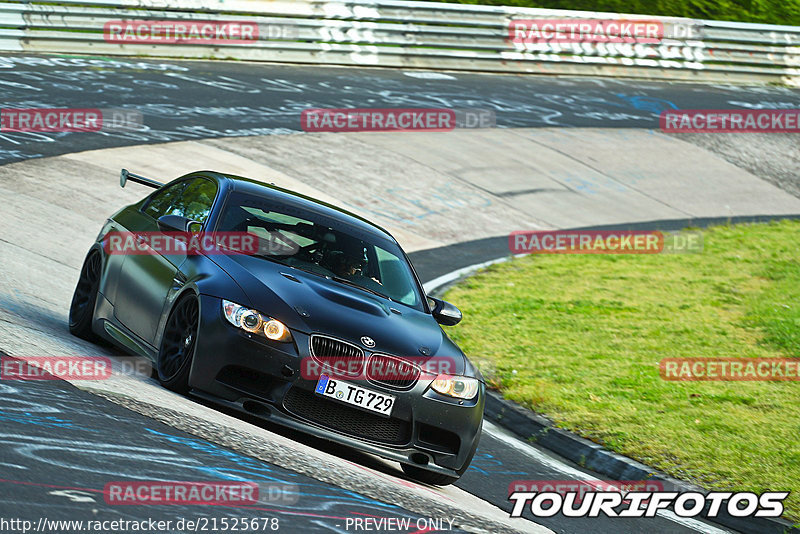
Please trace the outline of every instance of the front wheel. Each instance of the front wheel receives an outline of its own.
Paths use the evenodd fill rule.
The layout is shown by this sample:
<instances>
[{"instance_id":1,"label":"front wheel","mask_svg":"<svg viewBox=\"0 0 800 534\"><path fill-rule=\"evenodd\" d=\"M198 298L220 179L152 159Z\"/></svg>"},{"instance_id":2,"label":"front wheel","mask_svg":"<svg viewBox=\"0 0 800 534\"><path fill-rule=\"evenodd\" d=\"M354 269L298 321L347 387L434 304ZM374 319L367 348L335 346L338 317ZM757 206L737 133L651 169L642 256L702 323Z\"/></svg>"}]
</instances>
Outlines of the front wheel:
<instances>
[{"instance_id":1,"label":"front wheel","mask_svg":"<svg viewBox=\"0 0 800 534\"><path fill-rule=\"evenodd\" d=\"M69 330L72 335L91 341L97 340L92 330L92 324L102 270L102 260L99 252L93 251L87 255L80 272L78 283L74 292L69 311Z\"/></svg>"},{"instance_id":2,"label":"front wheel","mask_svg":"<svg viewBox=\"0 0 800 534\"><path fill-rule=\"evenodd\" d=\"M157 359L157 368L159 381L166 388L182 394L188 392L188 378L195 350L199 324L199 304L197 299L193 294L180 299L171 312L167 321Z\"/></svg>"}]
</instances>

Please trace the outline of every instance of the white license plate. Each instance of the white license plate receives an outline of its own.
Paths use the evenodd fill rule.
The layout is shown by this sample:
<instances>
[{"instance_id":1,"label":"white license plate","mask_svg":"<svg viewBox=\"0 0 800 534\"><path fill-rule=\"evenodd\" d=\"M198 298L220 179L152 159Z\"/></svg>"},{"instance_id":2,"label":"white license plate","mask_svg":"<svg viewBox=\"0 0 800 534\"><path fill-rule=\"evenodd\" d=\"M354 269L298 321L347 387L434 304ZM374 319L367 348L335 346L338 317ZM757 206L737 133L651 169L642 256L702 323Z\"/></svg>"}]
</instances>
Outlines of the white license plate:
<instances>
[{"instance_id":1,"label":"white license plate","mask_svg":"<svg viewBox=\"0 0 800 534\"><path fill-rule=\"evenodd\" d=\"M325 396L387 416L391 415L395 400L394 396L376 392L345 381L331 378L325 375L321 375L315 389L315 393Z\"/></svg>"}]
</instances>

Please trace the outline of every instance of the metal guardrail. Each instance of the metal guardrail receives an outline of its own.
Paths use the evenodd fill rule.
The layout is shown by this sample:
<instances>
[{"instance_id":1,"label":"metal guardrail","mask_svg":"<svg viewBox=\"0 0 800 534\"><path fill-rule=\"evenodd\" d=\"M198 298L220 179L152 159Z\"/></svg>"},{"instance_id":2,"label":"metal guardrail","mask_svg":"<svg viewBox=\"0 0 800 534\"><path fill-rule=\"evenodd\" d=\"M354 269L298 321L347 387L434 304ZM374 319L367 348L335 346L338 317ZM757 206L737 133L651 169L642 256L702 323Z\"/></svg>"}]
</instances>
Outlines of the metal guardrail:
<instances>
[{"instance_id":1,"label":"metal guardrail","mask_svg":"<svg viewBox=\"0 0 800 534\"><path fill-rule=\"evenodd\" d=\"M800 27L753 24L605 13L393 0L177 0L55 0L58 4L0 0L0 50L23 52L145 56L177 58L233 59L254 61L352 65L520 73L610 76L724 82L764 82L800 86ZM652 21L662 26L664 37L653 43L639 38L629 42L601 42L590 38L576 42L511 40L509 30L512 22L528 19L624 21ZM113 42L103 30L110 21L171 21L175 23L234 21L258 26L257 39L185 43Z\"/></svg>"}]
</instances>

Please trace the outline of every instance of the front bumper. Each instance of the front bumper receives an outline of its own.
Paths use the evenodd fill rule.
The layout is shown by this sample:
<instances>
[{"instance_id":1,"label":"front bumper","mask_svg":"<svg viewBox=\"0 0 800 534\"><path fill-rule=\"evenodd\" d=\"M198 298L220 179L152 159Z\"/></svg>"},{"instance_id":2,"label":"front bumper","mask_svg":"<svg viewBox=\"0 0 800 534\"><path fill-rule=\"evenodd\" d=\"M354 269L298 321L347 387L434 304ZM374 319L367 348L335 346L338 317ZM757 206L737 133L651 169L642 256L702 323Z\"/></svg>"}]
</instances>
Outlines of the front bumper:
<instances>
[{"instance_id":1,"label":"front bumper","mask_svg":"<svg viewBox=\"0 0 800 534\"><path fill-rule=\"evenodd\" d=\"M276 343L233 327L222 316L220 298L201 295L200 310L201 316L195 356L189 380L193 394L234 409L316 436L396 461L450 476L460 476L466 469L477 446L484 409L484 387L475 399L466 402L440 395L429 388L432 378L423 377L409 390L400 390L357 379L348 381L371 390L392 394L397 398L390 418L314 394L316 380L303 378L301 374L302 358L310 358L308 335L293 330L294 341L290 343Z\"/></svg>"}]
</instances>

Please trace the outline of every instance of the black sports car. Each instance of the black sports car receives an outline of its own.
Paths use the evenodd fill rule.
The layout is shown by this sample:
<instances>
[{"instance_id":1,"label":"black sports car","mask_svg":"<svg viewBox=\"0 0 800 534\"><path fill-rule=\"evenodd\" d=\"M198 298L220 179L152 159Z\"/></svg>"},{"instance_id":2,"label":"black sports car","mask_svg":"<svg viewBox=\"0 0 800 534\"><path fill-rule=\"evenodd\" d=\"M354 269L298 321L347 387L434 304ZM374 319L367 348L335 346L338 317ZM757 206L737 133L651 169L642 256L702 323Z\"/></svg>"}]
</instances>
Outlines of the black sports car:
<instances>
[{"instance_id":1,"label":"black sports car","mask_svg":"<svg viewBox=\"0 0 800 534\"><path fill-rule=\"evenodd\" d=\"M207 171L191 173L165 185L122 170L121 186L130 180L157 188L150 196L117 212L107 221L84 261L69 313L70 332L90 340L97 336L154 361L160 382L169 389L190 394L317 436L400 462L407 475L426 483L445 485L454 482L466 471L477 447L482 423L485 385L482 376L439 326L458 324L462 314L451 304L426 296L407 257L391 234L362 218L328 204L263 182ZM257 244L249 250L233 250L218 239L228 235L247 236ZM191 249L181 236L213 236L216 253L209 249ZM108 245L125 241L119 236L133 237L137 246L124 254Z\"/></svg>"}]
</instances>

